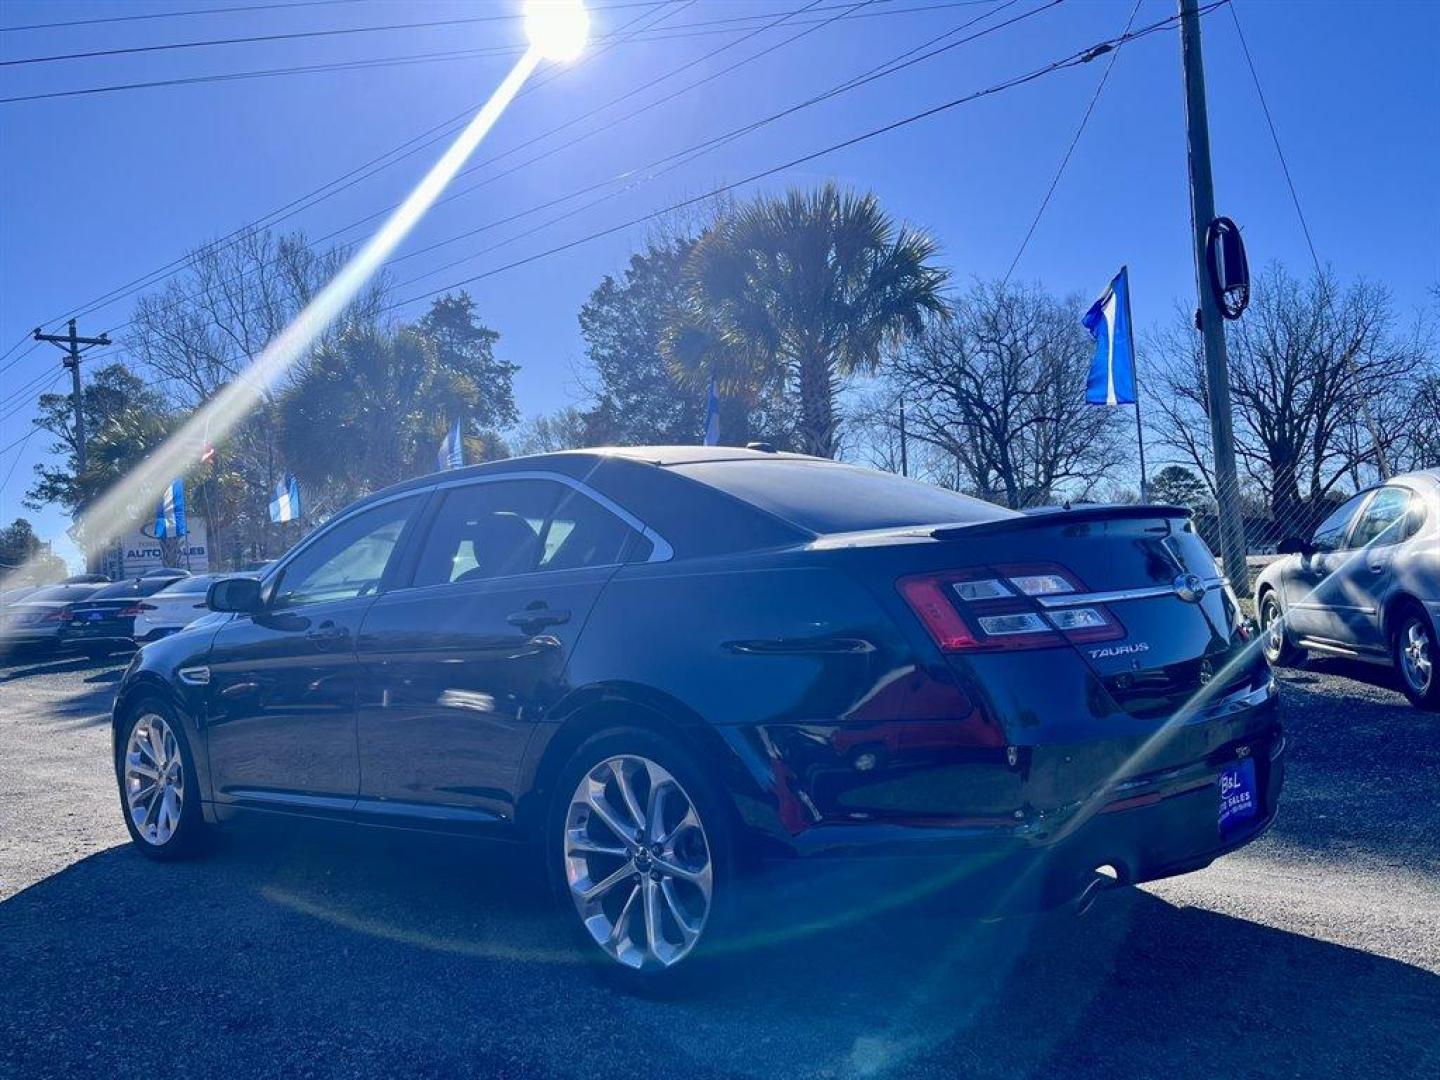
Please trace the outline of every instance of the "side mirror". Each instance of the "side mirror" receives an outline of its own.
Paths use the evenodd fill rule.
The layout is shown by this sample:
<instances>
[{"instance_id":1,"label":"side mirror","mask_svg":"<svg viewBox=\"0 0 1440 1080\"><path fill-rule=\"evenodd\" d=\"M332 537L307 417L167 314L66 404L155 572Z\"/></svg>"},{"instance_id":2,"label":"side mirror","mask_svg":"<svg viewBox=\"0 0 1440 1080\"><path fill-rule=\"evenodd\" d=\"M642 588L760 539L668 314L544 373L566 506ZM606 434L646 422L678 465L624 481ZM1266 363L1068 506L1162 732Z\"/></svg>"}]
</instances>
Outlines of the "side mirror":
<instances>
[{"instance_id":1,"label":"side mirror","mask_svg":"<svg viewBox=\"0 0 1440 1080\"><path fill-rule=\"evenodd\" d=\"M206 606L213 611L251 614L260 611L263 606L261 586L257 579L245 577L236 577L218 580L209 586L206 596Z\"/></svg>"},{"instance_id":2,"label":"side mirror","mask_svg":"<svg viewBox=\"0 0 1440 1080\"><path fill-rule=\"evenodd\" d=\"M1308 541L1292 536L1284 539L1276 547L1277 554L1284 555L1298 554L1303 556L1313 554L1314 548Z\"/></svg>"}]
</instances>

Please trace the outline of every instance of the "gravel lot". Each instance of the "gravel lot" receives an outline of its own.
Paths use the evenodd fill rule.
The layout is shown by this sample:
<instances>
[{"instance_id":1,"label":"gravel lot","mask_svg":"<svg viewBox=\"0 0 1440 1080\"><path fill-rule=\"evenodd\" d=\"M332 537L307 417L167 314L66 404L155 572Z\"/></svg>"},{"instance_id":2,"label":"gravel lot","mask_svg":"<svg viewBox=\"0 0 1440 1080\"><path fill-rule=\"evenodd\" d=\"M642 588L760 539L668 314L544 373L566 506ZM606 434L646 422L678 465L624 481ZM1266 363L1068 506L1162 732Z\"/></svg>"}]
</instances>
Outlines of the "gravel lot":
<instances>
[{"instance_id":1,"label":"gravel lot","mask_svg":"<svg viewBox=\"0 0 1440 1080\"><path fill-rule=\"evenodd\" d=\"M109 766L108 708L118 667L64 659L0 667L0 1076L582 1077L961 1076L970 1077L1437 1077L1440 1065L1440 715L1414 712L1381 674L1328 662L1282 673L1292 756L1283 817L1265 839L1201 873L1104 897L1092 912L978 923L912 911L754 946L686 996L654 1001L617 994L573 961L521 863L478 847L314 828L236 832L205 860L159 866L128 850Z\"/></svg>"}]
</instances>

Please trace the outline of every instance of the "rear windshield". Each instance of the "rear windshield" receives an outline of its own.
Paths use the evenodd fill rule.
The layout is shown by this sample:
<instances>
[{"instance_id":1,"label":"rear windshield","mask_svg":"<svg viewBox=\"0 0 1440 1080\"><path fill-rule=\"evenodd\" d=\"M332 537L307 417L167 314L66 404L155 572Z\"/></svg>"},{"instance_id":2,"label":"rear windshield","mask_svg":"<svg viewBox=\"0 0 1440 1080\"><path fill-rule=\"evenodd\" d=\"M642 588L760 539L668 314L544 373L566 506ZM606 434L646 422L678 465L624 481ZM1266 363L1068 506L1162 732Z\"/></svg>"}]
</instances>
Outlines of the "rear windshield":
<instances>
[{"instance_id":1,"label":"rear windshield","mask_svg":"<svg viewBox=\"0 0 1440 1080\"><path fill-rule=\"evenodd\" d=\"M949 490L875 470L828 462L776 458L772 459L704 462L673 466L674 471L722 491L810 532L823 534L907 526L970 523L1015 516L1014 512Z\"/></svg>"},{"instance_id":2,"label":"rear windshield","mask_svg":"<svg viewBox=\"0 0 1440 1080\"><path fill-rule=\"evenodd\" d=\"M210 584L216 579L212 576L194 576L178 580L165 586L158 595L194 594L207 592Z\"/></svg>"},{"instance_id":3,"label":"rear windshield","mask_svg":"<svg viewBox=\"0 0 1440 1080\"><path fill-rule=\"evenodd\" d=\"M97 591L95 585L58 585L41 589L24 598L24 602L74 601L90 597Z\"/></svg>"},{"instance_id":4,"label":"rear windshield","mask_svg":"<svg viewBox=\"0 0 1440 1080\"><path fill-rule=\"evenodd\" d=\"M146 583L137 580L127 580L107 585L93 592L89 598L95 600L100 600L135 597L148 594L143 590Z\"/></svg>"}]
</instances>

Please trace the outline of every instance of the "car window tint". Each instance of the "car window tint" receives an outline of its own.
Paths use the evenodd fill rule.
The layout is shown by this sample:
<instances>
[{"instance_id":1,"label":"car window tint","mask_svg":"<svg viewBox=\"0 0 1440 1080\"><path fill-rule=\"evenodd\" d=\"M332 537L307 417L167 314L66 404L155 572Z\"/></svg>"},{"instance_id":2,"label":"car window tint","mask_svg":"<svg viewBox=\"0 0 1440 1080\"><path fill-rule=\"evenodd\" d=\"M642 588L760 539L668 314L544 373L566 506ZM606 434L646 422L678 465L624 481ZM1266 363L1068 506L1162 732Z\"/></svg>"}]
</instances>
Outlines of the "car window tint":
<instances>
[{"instance_id":1,"label":"car window tint","mask_svg":"<svg viewBox=\"0 0 1440 1080\"><path fill-rule=\"evenodd\" d=\"M828 462L787 458L771 458L704 462L672 466L673 471L720 490L811 533L827 534L906 526L974 523L1015 516L1014 512L944 488L869 469Z\"/></svg>"},{"instance_id":2,"label":"car window tint","mask_svg":"<svg viewBox=\"0 0 1440 1080\"><path fill-rule=\"evenodd\" d=\"M420 586L498 578L538 571L560 570L618 564L628 553L638 550L638 534L620 518L583 493L555 481L528 479L496 481L464 486L447 492L431 527L416 569L414 584Z\"/></svg>"},{"instance_id":3,"label":"car window tint","mask_svg":"<svg viewBox=\"0 0 1440 1080\"><path fill-rule=\"evenodd\" d=\"M1350 540L1350 546L1358 548L1369 545L1382 546L1397 543L1403 538L1404 518L1411 499L1410 493L1402 488L1385 487L1379 490L1361 514Z\"/></svg>"},{"instance_id":4,"label":"car window tint","mask_svg":"<svg viewBox=\"0 0 1440 1080\"><path fill-rule=\"evenodd\" d=\"M194 576L166 584L156 595L173 595L203 593L207 592L210 584L215 580L215 576L207 575L203 576Z\"/></svg>"},{"instance_id":5,"label":"car window tint","mask_svg":"<svg viewBox=\"0 0 1440 1080\"><path fill-rule=\"evenodd\" d=\"M420 502L417 496L385 504L353 515L322 533L281 569L271 602L272 608L292 607L304 604L338 601L372 593L377 589L406 524Z\"/></svg>"},{"instance_id":6,"label":"car window tint","mask_svg":"<svg viewBox=\"0 0 1440 1080\"><path fill-rule=\"evenodd\" d=\"M97 587L93 585L59 585L40 589L23 598L25 602L73 601L88 598L97 593Z\"/></svg>"},{"instance_id":7,"label":"car window tint","mask_svg":"<svg viewBox=\"0 0 1440 1080\"><path fill-rule=\"evenodd\" d=\"M555 508L545 538L539 566L540 570L558 570L592 566L612 565L621 562L627 545L635 531L617 516L583 493L565 488Z\"/></svg>"},{"instance_id":8,"label":"car window tint","mask_svg":"<svg viewBox=\"0 0 1440 1080\"><path fill-rule=\"evenodd\" d=\"M417 564L413 584L423 586L510 576L535 570L544 549L542 538L547 521L563 488L550 481L516 480L467 485L446 491L427 536Z\"/></svg>"},{"instance_id":9,"label":"car window tint","mask_svg":"<svg viewBox=\"0 0 1440 1080\"><path fill-rule=\"evenodd\" d=\"M1312 539L1312 545L1318 552L1329 552L1339 550L1344 541L1350 523L1356 512L1368 496L1368 492L1354 496L1329 515L1315 530Z\"/></svg>"}]
</instances>

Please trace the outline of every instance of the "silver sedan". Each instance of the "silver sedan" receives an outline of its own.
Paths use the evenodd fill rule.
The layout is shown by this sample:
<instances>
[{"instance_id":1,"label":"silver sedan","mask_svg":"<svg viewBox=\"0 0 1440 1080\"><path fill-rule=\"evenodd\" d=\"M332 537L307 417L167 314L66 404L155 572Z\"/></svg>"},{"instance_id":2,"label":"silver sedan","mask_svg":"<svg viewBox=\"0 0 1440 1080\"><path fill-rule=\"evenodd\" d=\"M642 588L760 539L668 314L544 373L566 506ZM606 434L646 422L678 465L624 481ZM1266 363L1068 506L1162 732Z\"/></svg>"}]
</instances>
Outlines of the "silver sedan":
<instances>
[{"instance_id":1,"label":"silver sedan","mask_svg":"<svg viewBox=\"0 0 1440 1080\"><path fill-rule=\"evenodd\" d=\"M1405 474L1355 495L1327 517L1308 538L1291 538L1279 545L1283 557L1266 568L1257 580L1256 597L1266 654L1272 663L1292 663L1308 651L1394 666L1407 696L1421 708L1440 709L1440 634L1440 468Z\"/></svg>"}]
</instances>

